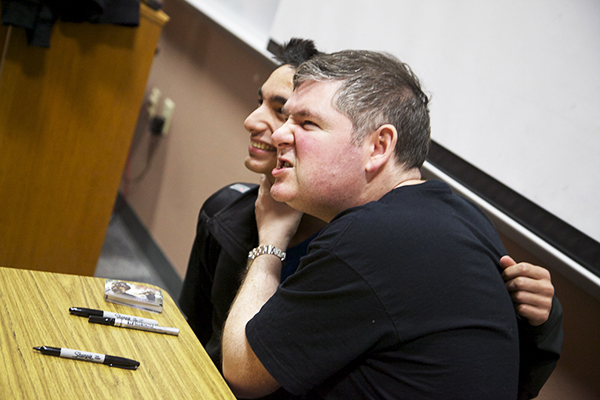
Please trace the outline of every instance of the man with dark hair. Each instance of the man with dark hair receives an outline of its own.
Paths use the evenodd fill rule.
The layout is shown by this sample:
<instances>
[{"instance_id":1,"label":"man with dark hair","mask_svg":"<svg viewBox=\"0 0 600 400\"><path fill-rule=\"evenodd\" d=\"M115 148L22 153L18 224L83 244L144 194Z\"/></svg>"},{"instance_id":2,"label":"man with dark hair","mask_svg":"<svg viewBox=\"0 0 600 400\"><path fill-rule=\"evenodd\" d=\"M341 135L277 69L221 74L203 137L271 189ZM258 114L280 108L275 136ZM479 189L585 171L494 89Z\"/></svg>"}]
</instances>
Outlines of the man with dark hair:
<instances>
[{"instance_id":1,"label":"man with dark hair","mask_svg":"<svg viewBox=\"0 0 600 400\"><path fill-rule=\"evenodd\" d=\"M271 174L275 181L262 177L256 208L259 246L250 253L247 274L230 311L223 334L223 374L235 393L245 398L266 395L282 386L293 394L307 398L512 399L517 397L519 362L517 319L501 275L500 259L506 252L493 226L476 206L453 194L447 185L438 181L421 182L419 169L426 157L430 131L428 101L410 68L387 54L363 51L347 51L318 55L299 67L294 79L295 91L283 108L289 120L271 137L278 150L278 162ZM296 272L281 284L282 260L304 212L328 223L310 245Z\"/></svg>"},{"instance_id":2,"label":"man with dark hair","mask_svg":"<svg viewBox=\"0 0 600 400\"><path fill-rule=\"evenodd\" d=\"M221 333L228 311L240 285L242 276L245 271L248 252L258 244L258 237L254 208L258 190L257 185L236 183L220 189L205 202L200 211L196 234L179 300L179 304L189 323L217 367L221 367ZM247 118L244 125L250 136L250 144L245 164L248 169L256 173L269 175L276 165L276 150L271 139L271 134L286 121L281 109L293 91L292 81L296 68L303 62L318 54L313 40L293 39L282 47L282 51L276 58L281 64L270 76L259 91L259 105ZM315 217L305 216L291 242L282 279L294 272L300 257L304 256L309 240L326 224Z\"/></svg>"},{"instance_id":3,"label":"man with dark hair","mask_svg":"<svg viewBox=\"0 0 600 400\"><path fill-rule=\"evenodd\" d=\"M310 59L314 56L320 53L317 49L313 41L308 39L292 38L282 46L274 58L278 62L281 67L286 65L293 68L294 70L300 66L304 62Z\"/></svg>"}]
</instances>

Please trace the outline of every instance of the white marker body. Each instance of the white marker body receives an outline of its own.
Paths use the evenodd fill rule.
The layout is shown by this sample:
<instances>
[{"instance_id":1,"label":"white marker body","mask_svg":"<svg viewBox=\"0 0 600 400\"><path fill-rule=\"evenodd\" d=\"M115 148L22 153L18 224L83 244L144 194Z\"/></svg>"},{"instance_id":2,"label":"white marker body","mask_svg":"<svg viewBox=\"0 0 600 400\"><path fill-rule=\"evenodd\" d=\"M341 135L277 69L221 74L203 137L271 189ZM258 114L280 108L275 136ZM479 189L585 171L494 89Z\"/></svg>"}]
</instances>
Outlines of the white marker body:
<instances>
[{"instance_id":1,"label":"white marker body","mask_svg":"<svg viewBox=\"0 0 600 400\"><path fill-rule=\"evenodd\" d=\"M143 330L148 331L173 335L179 335L179 329L171 327L166 327L150 324L144 324L118 318L115 318L114 326Z\"/></svg>"},{"instance_id":2,"label":"white marker body","mask_svg":"<svg viewBox=\"0 0 600 400\"><path fill-rule=\"evenodd\" d=\"M138 323L154 325L158 325L158 321L151 319L144 318L140 317L138 317L122 314L105 311L103 313L103 317L119 319L127 320Z\"/></svg>"}]
</instances>

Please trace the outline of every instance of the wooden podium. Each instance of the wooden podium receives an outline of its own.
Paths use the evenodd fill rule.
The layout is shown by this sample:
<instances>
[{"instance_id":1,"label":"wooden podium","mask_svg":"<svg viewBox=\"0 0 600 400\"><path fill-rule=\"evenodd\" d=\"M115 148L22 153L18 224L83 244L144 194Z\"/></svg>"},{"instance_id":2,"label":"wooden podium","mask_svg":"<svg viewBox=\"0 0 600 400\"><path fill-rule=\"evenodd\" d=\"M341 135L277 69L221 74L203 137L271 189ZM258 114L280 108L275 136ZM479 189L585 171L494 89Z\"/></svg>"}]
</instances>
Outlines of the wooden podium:
<instances>
[{"instance_id":1,"label":"wooden podium","mask_svg":"<svg viewBox=\"0 0 600 400\"><path fill-rule=\"evenodd\" d=\"M103 24L57 22L52 30L50 48L27 46L25 29L0 26L0 175L0 264L8 267L86 275L93 275L107 229L143 98L147 79L161 30L169 18L161 11L154 11L142 3L140 13L140 26L136 28Z\"/></svg>"}]
</instances>

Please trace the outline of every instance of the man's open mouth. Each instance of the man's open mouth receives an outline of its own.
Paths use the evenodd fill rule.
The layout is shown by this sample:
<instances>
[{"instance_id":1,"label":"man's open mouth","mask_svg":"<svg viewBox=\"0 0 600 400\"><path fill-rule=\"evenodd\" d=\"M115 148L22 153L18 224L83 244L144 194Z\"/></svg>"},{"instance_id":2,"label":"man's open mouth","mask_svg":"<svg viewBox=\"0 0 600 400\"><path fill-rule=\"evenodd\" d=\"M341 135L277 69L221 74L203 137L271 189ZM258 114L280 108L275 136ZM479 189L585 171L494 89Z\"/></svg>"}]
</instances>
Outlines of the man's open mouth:
<instances>
[{"instance_id":1,"label":"man's open mouth","mask_svg":"<svg viewBox=\"0 0 600 400\"><path fill-rule=\"evenodd\" d=\"M292 168L293 166L292 164L287 161L283 160L279 159L281 160L278 160L278 167L281 168Z\"/></svg>"}]
</instances>

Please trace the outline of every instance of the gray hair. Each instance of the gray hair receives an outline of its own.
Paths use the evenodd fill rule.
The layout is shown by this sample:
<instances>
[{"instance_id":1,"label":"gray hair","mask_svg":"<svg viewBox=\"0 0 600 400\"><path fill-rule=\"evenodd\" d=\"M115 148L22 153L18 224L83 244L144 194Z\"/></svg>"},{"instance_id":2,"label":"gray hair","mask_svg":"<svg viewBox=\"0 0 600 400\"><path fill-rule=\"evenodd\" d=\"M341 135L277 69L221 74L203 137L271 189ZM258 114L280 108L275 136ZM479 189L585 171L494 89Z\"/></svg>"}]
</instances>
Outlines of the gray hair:
<instances>
[{"instance_id":1,"label":"gray hair","mask_svg":"<svg viewBox=\"0 0 600 400\"><path fill-rule=\"evenodd\" d=\"M294 88L306 81L343 81L334 97L332 106L350 119L353 125L353 142L359 146L366 136L385 124L392 124L398 130L398 139L395 151L397 162L408 169L421 167L428 153L430 138L430 123L428 105L429 100L422 90L418 79L407 64L403 63L390 54L368 51L347 50L329 54L319 54L299 66L294 77Z\"/></svg>"}]
</instances>

